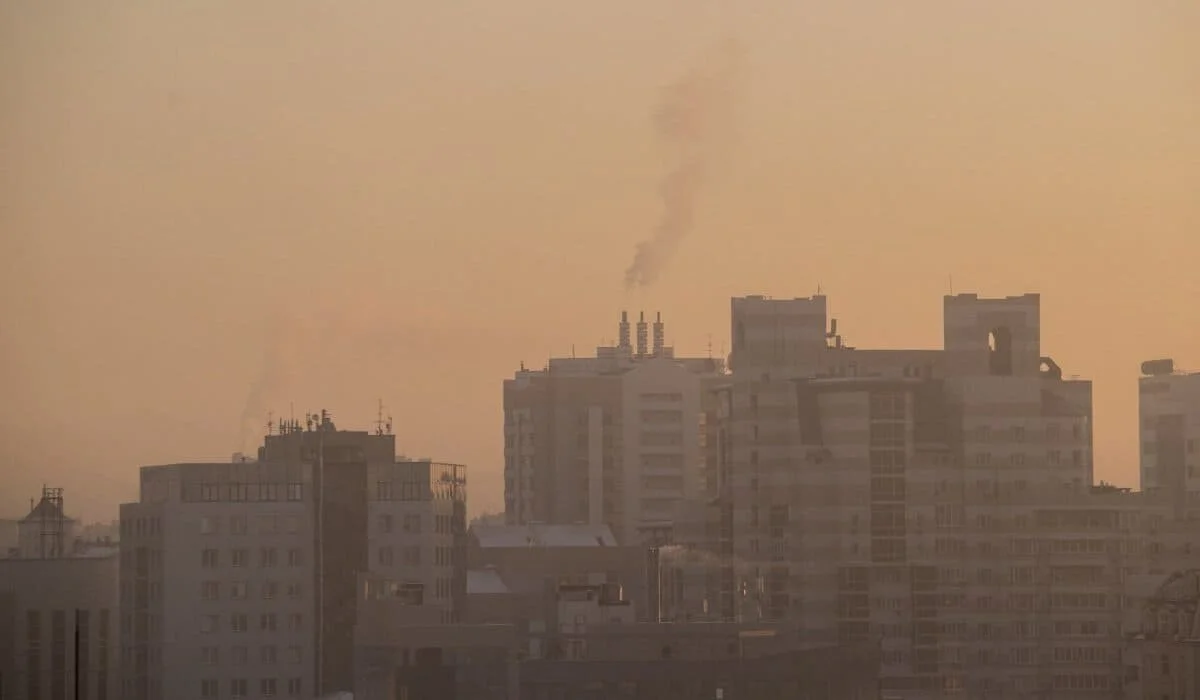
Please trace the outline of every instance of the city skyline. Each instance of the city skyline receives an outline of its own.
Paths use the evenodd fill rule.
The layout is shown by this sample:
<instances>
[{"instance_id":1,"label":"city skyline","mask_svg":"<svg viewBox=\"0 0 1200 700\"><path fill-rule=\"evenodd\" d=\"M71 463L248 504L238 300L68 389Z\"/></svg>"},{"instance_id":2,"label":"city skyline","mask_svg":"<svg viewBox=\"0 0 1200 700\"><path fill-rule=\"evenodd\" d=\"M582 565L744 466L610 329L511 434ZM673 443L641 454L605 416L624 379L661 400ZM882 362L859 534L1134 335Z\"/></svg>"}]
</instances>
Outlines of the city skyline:
<instances>
[{"instance_id":1,"label":"city skyline","mask_svg":"<svg viewBox=\"0 0 1200 700\"><path fill-rule=\"evenodd\" d=\"M499 381L517 366L601 343L619 308L661 308L681 353L700 354L726 337L728 297L750 293L800 297L823 287L852 341L871 347L938 346L940 296L953 288L992 296L1037 291L1046 298L1046 347L1096 383L1097 475L1133 484L1136 461L1136 373L1142 360L1173 356L1181 367L1200 367L1200 327L1187 321L1195 315L1200 141L1194 128L1200 18L1187 2L1149 9L1112 1L1031 6L803 6L771 0L714 11L669 1L561 8L544 0L520 0L472 19L466 8L373 6L342 13L305 3L283 12L218 3L206 9L116 7L96 15L16 2L0 9L0 75L11 90L0 126L4 204L0 211L6 401L0 411L0 475L17 511L43 482L87 484L84 515L103 514L132 493L137 464L222 457L239 448L246 400L274 343L282 383L269 406L329 407L347 424L369 425L380 397L389 403L403 450L472 464L479 507L499 508ZM660 215L661 147L650 120L664 86L678 80L705 48L731 32L746 54L735 138L696 201L694 226L652 287L626 292L620 276Z\"/></svg>"},{"instance_id":2,"label":"city skyline","mask_svg":"<svg viewBox=\"0 0 1200 700\"><path fill-rule=\"evenodd\" d=\"M1120 426L1114 431L1106 430L1100 420L1096 433L1095 479L1123 487L1139 488L1139 461L1138 446L1137 403L1134 399L1134 426ZM260 420L242 424L239 442L234 442L234 449L222 452L166 455L155 463L196 462L225 462L231 454L241 453L252 454L265 435L272 434L280 428L281 421L297 420L302 423L305 415L315 415L332 407L315 408L305 403L289 401L285 407L273 405L259 415ZM384 423L397 434L398 454L411 458L427 458L431 451L408 447L405 438L414 438L412 444L420 445L421 435L410 436L402 432L404 427L396 422L394 403L385 396L375 399L372 412L333 409L332 414L350 428L372 431ZM471 516L504 512L503 489L503 447L491 459L502 466L496 468L487 460L475 464L449 456L445 458L473 467L477 486L483 493L470 508ZM521 360L508 373L497 378L497 385L520 367L543 369L554 358L592 357L597 349L618 344L618 313L609 314L607 332L600 334L594 345L572 343L568 351L547 355L542 362ZM106 523L113 520L120 498L109 504L91 498L85 491L82 501L72 499L73 512L89 522ZM718 339L710 334L705 347L689 352L682 348L676 351L676 356L699 358L710 356L724 362L728 356L729 338ZM1174 371L1186 373L1192 369L1168 352L1160 356L1143 358L1133 369L1129 379L1136 397L1138 382L1144 378L1140 371L1141 362L1170 359L1174 361ZM34 479L29 494L17 493L10 495L11 504L0 504L17 514L44 484L45 479ZM854 339L869 337L870 333L856 334L853 321L840 317L840 329ZM128 465L127 476L131 487L135 486L137 469L154 463L144 462ZM894 345L879 349L904 349L921 350L938 349L940 345ZM1114 443L1112 432L1131 434L1132 446ZM1078 371L1078 365L1068 359L1069 376L1084 379L1093 378ZM668 346L674 346L673 323L669 323L665 341ZM1097 399L1096 414L1103 415L1112 412ZM66 486L69 492L77 494L83 489L73 488L74 484L54 482L54 486ZM1104 396L1106 388L1093 379L1097 395ZM1128 465L1119 461L1126 452L1134 456ZM285 353L274 359L286 362L291 358ZM831 308L837 308L835 298L823 293L830 300ZM672 321L671 316L657 312L664 321ZM268 391L279 392L280 386L268 386ZM498 498L492 498L492 489L497 489ZM124 498L134 498L135 494L130 492ZM803 298L782 296L766 298Z\"/></svg>"}]
</instances>

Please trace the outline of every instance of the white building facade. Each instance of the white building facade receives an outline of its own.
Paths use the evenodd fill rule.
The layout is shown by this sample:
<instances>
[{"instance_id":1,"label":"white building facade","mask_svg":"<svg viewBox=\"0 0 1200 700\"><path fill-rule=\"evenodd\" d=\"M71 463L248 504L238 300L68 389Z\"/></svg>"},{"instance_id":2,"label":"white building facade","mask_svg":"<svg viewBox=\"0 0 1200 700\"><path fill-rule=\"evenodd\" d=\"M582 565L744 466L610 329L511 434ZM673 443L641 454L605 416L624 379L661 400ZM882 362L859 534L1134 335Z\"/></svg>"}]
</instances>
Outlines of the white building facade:
<instances>
[{"instance_id":1,"label":"white building facade","mask_svg":"<svg viewBox=\"0 0 1200 700\"><path fill-rule=\"evenodd\" d=\"M593 358L551 358L544 370L521 370L504 383L505 483L506 519L511 524L533 523L609 525L623 544L634 542L658 528L669 527L680 504L698 497L704 491L705 413L703 402L709 384L723 374L723 363L713 358L675 358L673 348L665 346L661 319L654 322L653 347L649 344L649 324L643 319L637 323L638 346L631 345L631 327L626 315L622 320L618 345L598 348Z\"/></svg>"},{"instance_id":2,"label":"white building facade","mask_svg":"<svg viewBox=\"0 0 1200 700\"><path fill-rule=\"evenodd\" d=\"M305 429L290 424L268 437L256 460L240 458L232 463L181 464L142 468L140 500L121 507L121 632L123 651L123 697L132 700L166 700L182 697L210 700L255 697L310 698L322 693L353 689L355 617L363 574L383 583L388 595L404 598L412 607L415 621L451 622L465 593L465 467L396 458L392 435L337 430L326 417Z\"/></svg>"}]
</instances>

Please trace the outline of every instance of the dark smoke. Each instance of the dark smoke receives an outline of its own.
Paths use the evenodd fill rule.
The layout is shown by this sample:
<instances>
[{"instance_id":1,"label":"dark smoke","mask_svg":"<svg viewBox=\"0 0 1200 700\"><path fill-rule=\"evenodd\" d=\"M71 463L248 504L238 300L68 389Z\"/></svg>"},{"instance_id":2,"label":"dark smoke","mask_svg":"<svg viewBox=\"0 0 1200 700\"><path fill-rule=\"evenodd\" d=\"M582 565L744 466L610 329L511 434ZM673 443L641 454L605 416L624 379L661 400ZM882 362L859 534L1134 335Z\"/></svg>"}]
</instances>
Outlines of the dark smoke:
<instances>
[{"instance_id":1,"label":"dark smoke","mask_svg":"<svg viewBox=\"0 0 1200 700\"><path fill-rule=\"evenodd\" d=\"M712 46L679 81L666 87L653 119L658 138L666 152L667 170L659 187L663 210L653 236L638 244L633 262L625 273L626 287L647 286L654 282L682 239L692 229L698 195L720 150L727 147L733 136L733 110L741 80L742 46L731 37Z\"/></svg>"}]
</instances>

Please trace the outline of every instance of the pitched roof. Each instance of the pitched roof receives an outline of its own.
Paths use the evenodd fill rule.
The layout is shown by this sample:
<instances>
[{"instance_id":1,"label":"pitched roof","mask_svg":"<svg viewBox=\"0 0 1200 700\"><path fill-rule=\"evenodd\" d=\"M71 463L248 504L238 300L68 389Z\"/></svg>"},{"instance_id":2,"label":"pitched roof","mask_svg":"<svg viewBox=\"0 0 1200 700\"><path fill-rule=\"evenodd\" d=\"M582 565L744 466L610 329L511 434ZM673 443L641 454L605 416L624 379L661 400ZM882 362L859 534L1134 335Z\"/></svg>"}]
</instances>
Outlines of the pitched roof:
<instances>
[{"instance_id":1,"label":"pitched roof","mask_svg":"<svg viewBox=\"0 0 1200 700\"><path fill-rule=\"evenodd\" d=\"M62 518L67 521L73 521L73 519L68 517L63 513L62 508L44 497L30 512L27 516L20 521L23 523L37 521L44 518L48 520L53 519Z\"/></svg>"}]
</instances>

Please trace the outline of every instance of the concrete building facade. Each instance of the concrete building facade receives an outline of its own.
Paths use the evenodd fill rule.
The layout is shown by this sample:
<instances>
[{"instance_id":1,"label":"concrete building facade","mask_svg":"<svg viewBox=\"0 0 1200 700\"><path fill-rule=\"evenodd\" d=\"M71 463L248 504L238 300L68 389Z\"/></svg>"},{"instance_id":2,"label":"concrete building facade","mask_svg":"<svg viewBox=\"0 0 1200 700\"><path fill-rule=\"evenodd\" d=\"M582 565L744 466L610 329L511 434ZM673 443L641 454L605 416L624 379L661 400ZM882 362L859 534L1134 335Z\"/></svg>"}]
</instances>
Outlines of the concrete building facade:
<instances>
[{"instance_id":1,"label":"concrete building facade","mask_svg":"<svg viewBox=\"0 0 1200 700\"><path fill-rule=\"evenodd\" d=\"M959 294L945 298L944 345L938 350L865 350L851 347L828 317L825 297L785 300L751 297L732 300L732 376L717 392L710 424L709 503L698 508L706 522L681 531L672 554L680 579L705 585L704 594L679 594L672 616L712 615L727 620L797 620L811 631L834 633L844 644L876 640L882 645L882 690L891 697L1085 698L1120 697L1127 669L1121 625L1126 577L1161 568L1162 551L1185 555L1190 524L1171 517L1160 499L1093 487L1091 383L1069 378L1040 345L1040 299L1036 294L994 300Z\"/></svg>"},{"instance_id":2,"label":"concrete building facade","mask_svg":"<svg viewBox=\"0 0 1200 700\"><path fill-rule=\"evenodd\" d=\"M0 698L7 700L65 700L76 697L89 700L118 700L119 694L120 652L118 633L118 552L115 546L72 541L69 524L75 522L63 513L62 489L49 489L21 522L21 547L15 556L0 559Z\"/></svg>"},{"instance_id":3,"label":"concrete building facade","mask_svg":"<svg viewBox=\"0 0 1200 700\"><path fill-rule=\"evenodd\" d=\"M153 700L174 698L307 697L354 688L354 632L361 574L372 574L390 590L441 623L454 620L465 598L465 467L397 458L392 434L337 430L326 413L308 418L307 424L285 423L267 436L256 460L239 456L231 463L165 465L141 469L140 501L121 506L121 627L124 652L123 698Z\"/></svg>"},{"instance_id":4,"label":"concrete building facade","mask_svg":"<svg viewBox=\"0 0 1200 700\"><path fill-rule=\"evenodd\" d=\"M1143 362L1139 388L1140 440L1141 444L1140 475L1142 490L1166 492L1173 497L1175 506L1181 515L1189 512L1200 518L1200 372L1186 373L1178 371L1171 360Z\"/></svg>"},{"instance_id":5,"label":"concrete building facade","mask_svg":"<svg viewBox=\"0 0 1200 700\"><path fill-rule=\"evenodd\" d=\"M609 525L622 545L637 542L648 532L671 523L680 504L698 498L704 490L705 408L701 405L708 383L723 375L723 362L712 358L676 358L673 349L665 344L662 319L654 321L653 346L648 345L648 325L643 315L637 324L637 346L632 345L629 317L622 315L617 346L597 348L594 358L552 358L543 370L522 369L504 383L505 481L506 516L510 524L532 523Z\"/></svg>"}]
</instances>

